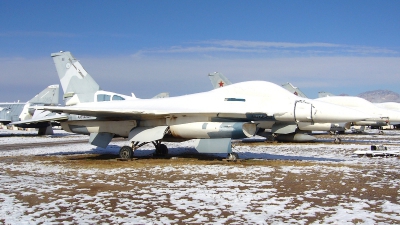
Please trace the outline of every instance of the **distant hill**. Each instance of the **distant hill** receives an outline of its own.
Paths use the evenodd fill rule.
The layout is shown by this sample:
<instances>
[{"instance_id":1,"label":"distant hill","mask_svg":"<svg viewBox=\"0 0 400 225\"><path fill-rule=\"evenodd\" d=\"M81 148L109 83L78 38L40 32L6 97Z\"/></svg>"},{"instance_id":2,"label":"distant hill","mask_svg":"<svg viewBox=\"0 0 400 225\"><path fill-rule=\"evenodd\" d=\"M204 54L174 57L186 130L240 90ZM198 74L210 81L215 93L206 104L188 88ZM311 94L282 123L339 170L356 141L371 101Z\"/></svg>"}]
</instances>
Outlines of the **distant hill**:
<instances>
[{"instance_id":1,"label":"distant hill","mask_svg":"<svg viewBox=\"0 0 400 225\"><path fill-rule=\"evenodd\" d=\"M358 95L358 96L367 100L374 103L389 102L399 102L400 104L400 95L397 93L392 91L386 90L377 90L373 91L370 91L364 92Z\"/></svg>"}]
</instances>

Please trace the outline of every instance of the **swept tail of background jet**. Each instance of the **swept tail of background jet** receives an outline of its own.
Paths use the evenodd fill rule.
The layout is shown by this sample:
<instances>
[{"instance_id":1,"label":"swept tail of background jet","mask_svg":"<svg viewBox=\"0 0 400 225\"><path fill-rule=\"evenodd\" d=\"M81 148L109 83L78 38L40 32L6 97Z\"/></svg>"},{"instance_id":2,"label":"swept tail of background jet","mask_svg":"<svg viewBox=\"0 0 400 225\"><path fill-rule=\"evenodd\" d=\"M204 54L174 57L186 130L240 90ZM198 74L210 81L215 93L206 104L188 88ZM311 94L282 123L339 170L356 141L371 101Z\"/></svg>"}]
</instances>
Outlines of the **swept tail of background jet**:
<instances>
[{"instance_id":1,"label":"swept tail of background jet","mask_svg":"<svg viewBox=\"0 0 400 225\"><path fill-rule=\"evenodd\" d=\"M59 103L59 86L60 85L56 84L55 85L51 85L46 88L30 100L24 105L24 107L19 116L19 120L22 120L31 119L34 114L35 110L32 106L47 105L58 105Z\"/></svg>"},{"instance_id":2,"label":"swept tail of background jet","mask_svg":"<svg viewBox=\"0 0 400 225\"><path fill-rule=\"evenodd\" d=\"M0 103L1 110L0 111L0 121L4 124L8 124L8 123L26 119L30 119L34 113L35 109L31 106L46 105L58 105L59 101L59 85L50 85L26 103Z\"/></svg>"},{"instance_id":3,"label":"swept tail of background jet","mask_svg":"<svg viewBox=\"0 0 400 225\"><path fill-rule=\"evenodd\" d=\"M32 119L33 115L35 114L35 110L34 106L41 106L58 105L59 101L59 85L55 84L47 87L42 91L26 103L9 103L8 107L3 107L3 110L0 111L0 122L6 124L10 123L18 127L27 128L39 128L39 134L43 135L54 134L50 123L47 122L43 123L30 124L20 123L20 121L24 121ZM0 105L8 105L6 103Z\"/></svg>"},{"instance_id":4,"label":"swept tail of background jet","mask_svg":"<svg viewBox=\"0 0 400 225\"><path fill-rule=\"evenodd\" d=\"M210 80L214 88L215 89L229 85L233 84L223 75L224 74L217 72L212 73L208 74Z\"/></svg>"},{"instance_id":5,"label":"swept tail of background jet","mask_svg":"<svg viewBox=\"0 0 400 225\"><path fill-rule=\"evenodd\" d=\"M60 51L62 52L52 53L51 55L53 59L61 84L64 93L63 98L66 105L74 105L78 103L89 102L93 102L95 101L94 97L96 92L100 90L100 87L97 83L86 71L82 66L78 60L69 52Z\"/></svg>"},{"instance_id":6,"label":"swept tail of background jet","mask_svg":"<svg viewBox=\"0 0 400 225\"><path fill-rule=\"evenodd\" d=\"M34 105L58 105L59 103L59 86L58 84L54 84L49 86L42 91L30 100L28 102Z\"/></svg>"},{"instance_id":7,"label":"swept tail of background jet","mask_svg":"<svg viewBox=\"0 0 400 225\"><path fill-rule=\"evenodd\" d=\"M290 83L288 83L281 85L281 86L290 92L300 97L307 98L308 98L300 89L294 86Z\"/></svg>"}]
</instances>

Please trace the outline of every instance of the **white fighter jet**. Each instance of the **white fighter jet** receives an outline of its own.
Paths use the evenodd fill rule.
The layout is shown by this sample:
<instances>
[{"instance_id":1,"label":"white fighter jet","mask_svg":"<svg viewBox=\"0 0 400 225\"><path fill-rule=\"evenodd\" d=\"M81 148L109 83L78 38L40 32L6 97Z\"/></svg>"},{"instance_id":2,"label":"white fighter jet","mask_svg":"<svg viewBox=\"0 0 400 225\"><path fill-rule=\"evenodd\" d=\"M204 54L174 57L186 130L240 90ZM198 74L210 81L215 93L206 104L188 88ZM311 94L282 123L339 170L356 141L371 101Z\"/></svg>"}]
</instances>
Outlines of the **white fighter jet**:
<instances>
[{"instance_id":1,"label":"white fighter jet","mask_svg":"<svg viewBox=\"0 0 400 225\"><path fill-rule=\"evenodd\" d=\"M52 126L48 121L31 124L17 124L22 120L27 120L32 118L36 112L33 106L46 105L58 105L59 97L59 85L55 84L47 87L30 100L26 102L22 103L0 103L0 123L13 125L24 128L39 128L38 135L44 135L53 134Z\"/></svg>"},{"instance_id":2,"label":"white fighter jet","mask_svg":"<svg viewBox=\"0 0 400 225\"><path fill-rule=\"evenodd\" d=\"M320 97L315 100L339 105L355 109L371 114L372 117L366 120L360 121L353 121L352 125L365 127L363 126L380 127L385 126L391 124L396 124L400 123L400 112L382 107L385 105L380 105L372 103L362 98L353 96L334 96L331 94L324 97Z\"/></svg>"},{"instance_id":3,"label":"white fighter jet","mask_svg":"<svg viewBox=\"0 0 400 225\"><path fill-rule=\"evenodd\" d=\"M129 99L137 99L134 95L130 96L102 90L99 85L86 71L77 59L69 52L60 51L51 55L55 64L63 91L63 99L66 106L74 105L79 103L88 102L119 101ZM45 134L52 134L51 124L65 119L75 120L79 119L83 116L77 115L71 115L57 114L44 110L28 110L31 112L30 116L20 116L20 120L15 120L10 124L21 127L43 127L45 124L46 131L49 130L51 131ZM34 103L38 101L38 99L42 99L49 96L49 91L44 90L43 92L30 101ZM164 92L157 95L153 98L165 98L170 97L168 93ZM56 91L52 91L51 93L57 93L56 98L58 103L59 85L52 85L47 89L57 87ZM24 105L20 104L21 109ZM0 119L2 114L0 112Z\"/></svg>"},{"instance_id":4,"label":"white fighter jet","mask_svg":"<svg viewBox=\"0 0 400 225\"><path fill-rule=\"evenodd\" d=\"M153 143L157 154L166 155L169 149L161 142L180 141L196 139L196 150L201 153L228 153L231 159L237 158L237 154L232 153L231 144L231 139L239 139L253 136L258 128L266 128L290 132L298 123L306 128L322 123L354 121L368 119L370 115L351 109L295 96L278 85L263 81L250 81L230 85L222 88L200 93L175 97L151 99L129 99L122 101L88 102L78 102L74 106L58 107L41 107L41 109L78 116L80 118L61 121L62 127L67 131L77 133L90 134L89 143L101 147L106 147L114 136L129 137L130 146L123 146L120 150L120 157L125 158L132 158L134 150L148 143ZM83 69L72 66L69 60L61 60L70 76L81 75Z\"/></svg>"},{"instance_id":5,"label":"white fighter jet","mask_svg":"<svg viewBox=\"0 0 400 225\"><path fill-rule=\"evenodd\" d=\"M350 123L342 124L338 124L338 128L344 128L337 130L343 133L345 129L349 129L352 125L357 126L361 126L361 130L364 130L365 126L377 127L379 128L391 124L400 124L400 112L393 109L400 109L399 103L372 103L362 98L353 96L335 96L334 94L327 92L319 92L318 95L319 97L313 100L315 100L335 104L351 108L371 114L372 117L366 120L360 121L353 121ZM298 88L291 86L294 88L286 88L294 94L302 92Z\"/></svg>"},{"instance_id":6,"label":"white fighter jet","mask_svg":"<svg viewBox=\"0 0 400 225\"><path fill-rule=\"evenodd\" d=\"M387 109L395 111L400 112L400 103L396 102L384 102L382 103L373 103L377 106L381 108Z\"/></svg>"}]
</instances>

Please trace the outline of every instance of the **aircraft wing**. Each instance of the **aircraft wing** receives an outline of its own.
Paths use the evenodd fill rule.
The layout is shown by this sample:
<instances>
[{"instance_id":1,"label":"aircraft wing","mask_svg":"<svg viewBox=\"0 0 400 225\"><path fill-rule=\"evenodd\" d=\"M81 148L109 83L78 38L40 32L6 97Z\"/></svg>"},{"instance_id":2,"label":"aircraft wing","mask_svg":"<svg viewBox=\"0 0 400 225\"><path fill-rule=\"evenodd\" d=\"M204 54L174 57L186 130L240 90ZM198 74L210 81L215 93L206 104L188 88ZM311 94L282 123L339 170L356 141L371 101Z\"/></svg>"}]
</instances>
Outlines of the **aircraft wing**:
<instances>
[{"instance_id":1,"label":"aircraft wing","mask_svg":"<svg viewBox=\"0 0 400 225\"><path fill-rule=\"evenodd\" d=\"M102 117L115 118L117 117L133 119L153 119L178 116L205 116L225 118L229 118L246 119L250 121L257 120L262 120L268 118L272 118L274 115L283 114L287 112L276 113L278 112L273 113L242 111L241 112L225 110L206 111L198 109L176 110L170 110L166 111L158 110L151 110L147 109L143 110L135 110L124 108L119 109L115 108L110 109L104 108L73 107L58 107L45 106L37 108L58 113L63 113L98 117Z\"/></svg>"},{"instance_id":2,"label":"aircraft wing","mask_svg":"<svg viewBox=\"0 0 400 225\"><path fill-rule=\"evenodd\" d=\"M151 112L128 110L130 109L105 109L100 108L92 109L85 107L49 107L43 106L45 107L40 107L37 109L42 109L58 113L62 113L73 114L89 116L100 117L122 117L127 116L140 118L145 115L155 116L156 118L156 115L160 116L160 117L168 115L167 114Z\"/></svg>"},{"instance_id":3,"label":"aircraft wing","mask_svg":"<svg viewBox=\"0 0 400 225\"><path fill-rule=\"evenodd\" d=\"M11 125L16 125L29 124L33 124L43 122L60 121L68 119L68 115L56 115L52 116L48 116L36 119L31 119L19 121L11 123Z\"/></svg>"}]
</instances>

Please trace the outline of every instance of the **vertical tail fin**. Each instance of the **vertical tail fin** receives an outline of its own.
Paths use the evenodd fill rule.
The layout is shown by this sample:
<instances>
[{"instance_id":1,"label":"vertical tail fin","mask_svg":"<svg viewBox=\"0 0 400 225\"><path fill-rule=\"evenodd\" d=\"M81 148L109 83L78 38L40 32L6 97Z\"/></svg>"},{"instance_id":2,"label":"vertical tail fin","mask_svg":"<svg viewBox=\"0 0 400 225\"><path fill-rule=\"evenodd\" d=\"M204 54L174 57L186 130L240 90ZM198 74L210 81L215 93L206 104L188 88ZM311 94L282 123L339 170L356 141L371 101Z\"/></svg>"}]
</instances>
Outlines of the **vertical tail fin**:
<instances>
[{"instance_id":1,"label":"vertical tail fin","mask_svg":"<svg viewBox=\"0 0 400 225\"><path fill-rule=\"evenodd\" d=\"M58 105L59 101L59 86L60 85L56 84L55 85L51 85L46 88L26 103L25 104L22 109L18 116L19 120L24 120L31 119L35 111L36 110L30 106L37 105Z\"/></svg>"},{"instance_id":2,"label":"vertical tail fin","mask_svg":"<svg viewBox=\"0 0 400 225\"><path fill-rule=\"evenodd\" d=\"M52 53L51 55L55 64L56 68L61 84L64 93L63 97L67 105L71 105L84 102L93 102L96 91L100 90L100 86L96 82L86 71L79 62L70 52L62 52Z\"/></svg>"},{"instance_id":3,"label":"vertical tail fin","mask_svg":"<svg viewBox=\"0 0 400 225\"><path fill-rule=\"evenodd\" d=\"M281 85L281 86L290 92L300 97L307 98L308 98L299 88L295 87L290 83L288 83Z\"/></svg>"},{"instance_id":4,"label":"vertical tail fin","mask_svg":"<svg viewBox=\"0 0 400 225\"><path fill-rule=\"evenodd\" d=\"M58 105L59 101L59 85L57 84L53 85L51 85L46 88L30 100L28 102L32 104L54 105Z\"/></svg>"},{"instance_id":5,"label":"vertical tail fin","mask_svg":"<svg viewBox=\"0 0 400 225\"><path fill-rule=\"evenodd\" d=\"M167 92L164 92L160 93L153 97L153 99L160 98L169 98L169 93Z\"/></svg>"},{"instance_id":6,"label":"vertical tail fin","mask_svg":"<svg viewBox=\"0 0 400 225\"><path fill-rule=\"evenodd\" d=\"M223 75L224 74L217 72L212 73L208 74L210 80L214 88L215 89L229 85L233 84Z\"/></svg>"}]
</instances>

